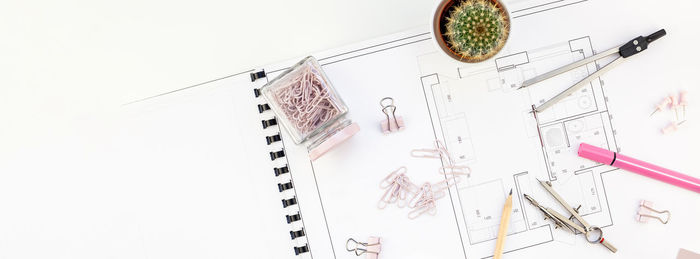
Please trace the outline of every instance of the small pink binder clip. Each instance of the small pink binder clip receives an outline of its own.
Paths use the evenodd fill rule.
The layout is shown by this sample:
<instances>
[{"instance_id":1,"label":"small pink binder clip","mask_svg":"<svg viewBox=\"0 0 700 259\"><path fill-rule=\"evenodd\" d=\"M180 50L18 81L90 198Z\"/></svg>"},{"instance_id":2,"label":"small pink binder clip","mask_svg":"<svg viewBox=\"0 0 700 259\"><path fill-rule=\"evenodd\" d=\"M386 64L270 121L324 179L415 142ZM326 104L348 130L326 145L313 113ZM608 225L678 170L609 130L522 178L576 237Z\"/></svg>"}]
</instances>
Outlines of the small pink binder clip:
<instances>
[{"instance_id":1,"label":"small pink binder clip","mask_svg":"<svg viewBox=\"0 0 700 259\"><path fill-rule=\"evenodd\" d=\"M382 108L382 112L386 115L386 120L383 120L380 124L383 133L386 134L403 130L405 126L404 124L403 117L395 115L396 108L393 98L389 97L386 97L380 100L380 104Z\"/></svg>"},{"instance_id":2,"label":"small pink binder clip","mask_svg":"<svg viewBox=\"0 0 700 259\"><path fill-rule=\"evenodd\" d=\"M645 200L641 200L639 208L636 216L636 220L643 223L647 223L649 218L654 218L658 220L663 224L667 224L670 219L671 214L668 210L660 211L653 208L653 202ZM665 220L660 217L655 215L654 215L654 213L659 214L666 214Z\"/></svg>"},{"instance_id":3,"label":"small pink binder clip","mask_svg":"<svg viewBox=\"0 0 700 259\"><path fill-rule=\"evenodd\" d=\"M381 241L380 237L370 236L367 242L359 242L353 239L354 238L349 238L346 243L346 250L350 252L354 252L358 256L365 254L367 259L377 259L379 254L381 251Z\"/></svg>"}]
</instances>

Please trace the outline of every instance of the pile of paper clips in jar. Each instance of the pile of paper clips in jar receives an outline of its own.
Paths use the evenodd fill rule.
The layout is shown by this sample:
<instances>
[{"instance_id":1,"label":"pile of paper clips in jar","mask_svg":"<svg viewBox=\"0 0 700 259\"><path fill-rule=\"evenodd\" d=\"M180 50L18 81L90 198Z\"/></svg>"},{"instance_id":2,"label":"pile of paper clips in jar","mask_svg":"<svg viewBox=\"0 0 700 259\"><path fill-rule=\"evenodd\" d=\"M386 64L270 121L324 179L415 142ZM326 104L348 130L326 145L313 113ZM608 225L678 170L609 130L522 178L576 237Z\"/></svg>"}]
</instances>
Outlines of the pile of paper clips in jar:
<instances>
[{"instance_id":1,"label":"pile of paper clips in jar","mask_svg":"<svg viewBox=\"0 0 700 259\"><path fill-rule=\"evenodd\" d=\"M396 204L397 207L402 208L406 207L412 210L408 214L408 219L414 219L424 214L435 215L437 211L436 206L436 201L446 196L446 190L451 187L457 184L461 181L461 176L469 177L471 173L471 169L466 166L456 165L452 157L442 143L437 139L434 148L415 149L411 151L411 156L417 158L439 159L442 160L442 166L438 169L438 173L444 176L444 180L435 183L425 182L419 186L413 183L407 175L407 168L402 166L393 171L380 182L380 188L385 189L385 191L378 203L378 208L383 209L392 204Z\"/></svg>"}]
</instances>

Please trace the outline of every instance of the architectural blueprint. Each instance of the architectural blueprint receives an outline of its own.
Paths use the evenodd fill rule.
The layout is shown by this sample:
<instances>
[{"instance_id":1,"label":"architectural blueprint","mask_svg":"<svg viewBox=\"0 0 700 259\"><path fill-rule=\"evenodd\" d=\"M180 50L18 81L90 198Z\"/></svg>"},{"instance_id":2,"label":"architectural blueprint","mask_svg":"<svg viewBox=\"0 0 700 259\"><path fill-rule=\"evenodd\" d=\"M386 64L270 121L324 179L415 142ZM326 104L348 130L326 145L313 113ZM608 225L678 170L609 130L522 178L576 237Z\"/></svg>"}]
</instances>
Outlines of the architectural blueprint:
<instances>
[{"instance_id":1,"label":"architectural blueprint","mask_svg":"<svg viewBox=\"0 0 700 259\"><path fill-rule=\"evenodd\" d=\"M576 156L579 143L584 142L610 149L616 149L615 134L604 91L603 80L598 79L550 108L538 114L538 124L531 111L531 105L538 105L598 69L600 65L593 63L529 88L516 90L524 80L562 65L593 55L591 39L584 36L537 49L516 51L484 63L464 65L444 62L440 52L417 57L422 75L421 81L436 137L445 142L457 163L470 166L474 172L470 178L453 188L450 193L461 233L467 234L463 241L468 257L483 258L491 255L498 230L502 203L511 188L515 194L507 247L511 251L547 242L555 241L573 244L580 241L563 232L554 231L549 221L544 221L540 212L522 199L524 193L545 200L547 204L556 205L538 184L537 179L551 181L556 189L566 199L580 207L580 213L590 222L599 226L612 225L606 194L600 175L612 170Z\"/></svg>"},{"instance_id":2,"label":"architectural blueprint","mask_svg":"<svg viewBox=\"0 0 700 259\"><path fill-rule=\"evenodd\" d=\"M311 258L357 258L344 247L348 239L379 235L386 241L381 256L387 258L488 258L493 255L502 207L507 194L512 188L514 205L504 251L515 258L553 258L566 254L572 258L641 257L652 251L631 248L649 238L628 235L637 230L631 215L640 193L626 193L622 188L630 178L613 172L614 168L578 158L576 151L582 142L618 151L620 143L628 145L630 112L620 108L631 101L621 97L619 91L642 85L640 77L631 77L623 69L643 67L644 62L628 62L586 86L534 117L531 109L605 65L610 60L600 60L524 89L517 90L523 81L557 67L588 57L647 31L624 32L624 27L611 32L609 24L590 19L590 10L600 12L608 2L591 0L571 1L517 0L506 2L513 24L510 41L496 57L480 63L463 63L450 59L435 46L431 32L423 28L358 44L314 54L351 110L348 116L363 128L358 134L319 159L310 162L305 148L285 142L271 143L270 150L285 150L286 157L272 162L275 168L288 166L289 173L284 180L294 182L294 192L283 193L285 199L296 198L299 206L289 208L303 216L298 224L306 233L304 242L309 244ZM439 159L413 159L409 154L412 149L429 147L437 139L445 143L456 163L471 167L471 174L449 189L447 194L437 202L435 215L409 219L406 210L393 205L379 210L376 205L384 191L377 184L397 167L405 167L412 182L419 184L444 180L436 171L442 166ZM619 248L618 254L613 254L601 246L591 246L581 234L573 235L565 230L557 229L533 206L522 198L527 193L541 204L561 212L565 211L540 185L537 180L550 181L558 193L579 211L588 223L603 228L606 239ZM397 114L405 119L406 130L386 135L381 132L378 124L386 118L379 105L379 100L391 96L396 102ZM270 80L298 61L297 59L256 69L265 71ZM619 202L622 196L630 196L626 203ZM274 115L268 112L263 119L272 119ZM290 139L282 130L281 139ZM654 52L636 58L650 57Z\"/></svg>"}]
</instances>

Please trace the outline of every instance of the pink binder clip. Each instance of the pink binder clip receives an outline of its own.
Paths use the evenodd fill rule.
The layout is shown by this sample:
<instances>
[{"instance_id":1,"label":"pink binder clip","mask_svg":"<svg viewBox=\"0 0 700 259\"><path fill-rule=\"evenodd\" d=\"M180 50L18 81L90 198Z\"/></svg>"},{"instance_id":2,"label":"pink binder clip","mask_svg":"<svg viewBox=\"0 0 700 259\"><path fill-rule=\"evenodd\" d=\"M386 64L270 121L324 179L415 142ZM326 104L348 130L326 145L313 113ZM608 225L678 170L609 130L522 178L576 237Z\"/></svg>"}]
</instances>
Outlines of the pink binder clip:
<instances>
[{"instance_id":1,"label":"pink binder clip","mask_svg":"<svg viewBox=\"0 0 700 259\"><path fill-rule=\"evenodd\" d=\"M405 126L404 124L403 117L395 115L396 108L393 98L389 97L386 97L380 100L380 104L382 108L382 112L386 115L386 120L382 121L380 124L383 133L386 134L403 130Z\"/></svg>"},{"instance_id":2,"label":"pink binder clip","mask_svg":"<svg viewBox=\"0 0 700 259\"><path fill-rule=\"evenodd\" d=\"M654 218L658 220L663 224L667 224L670 219L671 214L668 210L660 211L653 208L653 202L645 200L641 200L639 208L636 216L636 220L643 223L647 223L649 218ZM655 215L652 213L661 214L666 214L665 220Z\"/></svg>"},{"instance_id":3,"label":"pink binder clip","mask_svg":"<svg viewBox=\"0 0 700 259\"><path fill-rule=\"evenodd\" d=\"M377 259L379 254L381 251L381 241L379 237L370 236L367 242L359 242L353 239L354 238L349 238L346 243L346 250L350 252L354 252L358 256L365 254L367 259Z\"/></svg>"}]
</instances>

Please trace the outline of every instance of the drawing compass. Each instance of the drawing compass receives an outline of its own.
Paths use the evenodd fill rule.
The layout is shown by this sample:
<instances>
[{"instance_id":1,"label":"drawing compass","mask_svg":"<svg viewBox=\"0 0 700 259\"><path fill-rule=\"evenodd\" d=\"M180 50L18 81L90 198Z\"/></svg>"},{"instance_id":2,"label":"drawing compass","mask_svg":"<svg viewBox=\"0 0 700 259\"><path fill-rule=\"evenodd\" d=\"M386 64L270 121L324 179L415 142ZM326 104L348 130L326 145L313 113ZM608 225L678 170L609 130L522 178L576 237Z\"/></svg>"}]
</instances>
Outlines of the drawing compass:
<instances>
[{"instance_id":1,"label":"drawing compass","mask_svg":"<svg viewBox=\"0 0 700 259\"><path fill-rule=\"evenodd\" d=\"M540 112L566 97L596 78L607 72L620 63L630 57L647 49L650 43L666 35L665 29L662 29L645 37L640 36L620 46L605 51L553 70L525 81L522 84L518 89L524 88L558 75L608 56L617 56L614 60L609 63L575 84L571 86L535 108L535 112Z\"/></svg>"},{"instance_id":2,"label":"drawing compass","mask_svg":"<svg viewBox=\"0 0 700 259\"><path fill-rule=\"evenodd\" d=\"M603 238L602 228L588 224L578 212L580 206L577 208L572 207L553 189L551 183L548 181L542 181L538 180L541 185L572 215L567 217L550 208L542 206L532 197L526 194L523 195L529 202L540 210L545 216L545 220L550 219L555 223L555 228L559 228L559 227L567 229L574 234L578 232L583 233L586 239L590 243L600 243L614 253L618 250ZM580 225L574 222L574 220L578 221Z\"/></svg>"}]
</instances>

